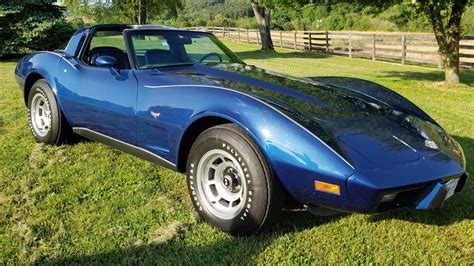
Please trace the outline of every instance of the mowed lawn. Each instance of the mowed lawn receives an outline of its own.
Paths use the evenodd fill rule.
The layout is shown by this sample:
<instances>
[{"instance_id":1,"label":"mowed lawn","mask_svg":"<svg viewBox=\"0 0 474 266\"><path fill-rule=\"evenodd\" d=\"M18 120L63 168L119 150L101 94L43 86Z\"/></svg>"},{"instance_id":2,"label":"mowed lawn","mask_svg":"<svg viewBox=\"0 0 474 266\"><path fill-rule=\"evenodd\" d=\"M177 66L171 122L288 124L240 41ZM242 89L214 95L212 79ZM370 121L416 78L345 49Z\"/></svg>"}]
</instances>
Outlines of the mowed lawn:
<instances>
[{"instance_id":1,"label":"mowed lawn","mask_svg":"<svg viewBox=\"0 0 474 266\"><path fill-rule=\"evenodd\" d=\"M54 147L36 144L29 130L22 96L13 77L14 62L2 62L0 69L0 263L133 263L144 262L200 264L293 263L409 263L424 262L458 264L474 264L474 182L470 181L464 190L447 201L441 209L425 211L404 209L380 215L349 214L331 217L317 217L303 211L286 212L271 231L250 237L233 237L212 228L197 217L188 196L184 176L99 144L90 142ZM254 45L240 44L228 42L229 47L248 63L275 71L302 77L307 76L336 75L358 77L378 82L395 90L416 103L436 119L464 148L467 158L469 172L474 173L474 71L463 70L461 85L447 86L442 83L443 73L433 68L411 66L281 50L276 53L263 53Z\"/></svg>"}]
</instances>

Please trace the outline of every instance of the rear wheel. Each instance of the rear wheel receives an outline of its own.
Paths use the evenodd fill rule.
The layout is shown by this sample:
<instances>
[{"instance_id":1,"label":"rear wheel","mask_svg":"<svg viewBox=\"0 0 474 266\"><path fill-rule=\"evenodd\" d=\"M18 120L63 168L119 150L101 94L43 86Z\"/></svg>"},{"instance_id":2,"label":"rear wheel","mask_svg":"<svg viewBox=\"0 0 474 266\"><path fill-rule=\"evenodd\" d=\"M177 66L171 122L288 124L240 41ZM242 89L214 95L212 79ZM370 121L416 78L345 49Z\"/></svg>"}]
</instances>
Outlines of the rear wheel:
<instances>
[{"instance_id":1,"label":"rear wheel","mask_svg":"<svg viewBox=\"0 0 474 266\"><path fill-rule=\"evenodd\" d=\"M207 222L224 231L234 234L241 235L250 234L267 227L273 223L280 214L284 200L285 194L280 183L274 176L265 158L258 147L246 133L233 124L226 124L210 128L202 133L192 146L187 163L187 176L189 191L195 207L199 213Z\"/></svg>"},{"instance_id":2,"label":"rear wheel","mask_svg":"<svg viewBox=\"0 0 474 266\"><path fill-rule=\"evenodd\" d=\"M29 123L32 133L37 142L55 145L59 145L71 138L73 134L71 129L60 109L49 85L45 80L41 79L34 83L29 93L27 103Z\"/></svg>"}]
</instances>

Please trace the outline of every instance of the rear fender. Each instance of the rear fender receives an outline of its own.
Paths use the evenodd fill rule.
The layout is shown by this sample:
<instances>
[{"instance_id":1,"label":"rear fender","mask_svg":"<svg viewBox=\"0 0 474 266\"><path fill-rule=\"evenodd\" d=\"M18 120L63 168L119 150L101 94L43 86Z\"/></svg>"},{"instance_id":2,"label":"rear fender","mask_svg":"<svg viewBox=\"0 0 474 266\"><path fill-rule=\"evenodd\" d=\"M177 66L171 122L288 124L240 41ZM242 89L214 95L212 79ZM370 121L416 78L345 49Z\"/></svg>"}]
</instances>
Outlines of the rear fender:
<instances>
[{"instance_id":1,"label":"rear fender","mask_svg":"<svg viewBox=\"0 0 474 266\"><path fill-rule=\"evenodd\" d=\"M24 94L24 100L26 105L29 91L36 80L41 79L45 79L48 83L52 89L54 94L57 95L57 67L58 63L61 58L60 54L52 52L39 52L28 55L21 59L16 68L15 73L18 83Z\"/></svg>"}]
</instances>

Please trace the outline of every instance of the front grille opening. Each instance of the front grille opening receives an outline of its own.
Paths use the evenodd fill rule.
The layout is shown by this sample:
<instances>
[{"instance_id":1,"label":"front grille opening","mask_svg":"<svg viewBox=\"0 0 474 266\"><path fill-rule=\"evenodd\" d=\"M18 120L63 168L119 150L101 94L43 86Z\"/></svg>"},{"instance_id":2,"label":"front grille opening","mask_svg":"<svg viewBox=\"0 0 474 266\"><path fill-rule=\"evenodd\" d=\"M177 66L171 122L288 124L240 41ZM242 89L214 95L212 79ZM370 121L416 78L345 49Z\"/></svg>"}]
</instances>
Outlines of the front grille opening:
<instances>
[{"instance_id":1,"label":"front grille opening","mask_svg":"<svg viewBox=\"0 0 474 266\"><path fill-rule=\"evenodd\" d=\"M430 182L416 187L390 190L382 192L379 198L378 203L377 212L384 212L395 209L399 208L408 207L415 207L419 200L425 195L427 191L435 182ZM441 179L443 183L447 182L452 179L456 178L460 178L459 182L454 192L459 192L464 186L468 178L468 173L463 173L462 175L458 175L446 177Z\"/></svg>"},{"instance_id":2,"label":"front grille opening","mask_svg":"<svg viewBox=\"0 0 474 266\"><path fill-rule=\"evenodd\" d=\"M378 207L378 212L383 212L388 211L394 209L405 207L411 207L416 206L416 203L419 199L425 190L427 186L421 186L423 187L413 188L408 190L400 191L389 191L382 194L380 198L380 203ZM387 201L383 202L384 196Z\"/></svg>"},{"instance_id":3,"label":"front grille opening","mask_svg":"<svg viewBox=\"0 0 474 266\"><path fill-rule=\"evenodd\" d=\"M468 177L468 173L467 172L465 173L461 176L457 186L455 190L455 194L456 193L462 190L464 187L467 181Z\"/></svg>"}]
</instances>

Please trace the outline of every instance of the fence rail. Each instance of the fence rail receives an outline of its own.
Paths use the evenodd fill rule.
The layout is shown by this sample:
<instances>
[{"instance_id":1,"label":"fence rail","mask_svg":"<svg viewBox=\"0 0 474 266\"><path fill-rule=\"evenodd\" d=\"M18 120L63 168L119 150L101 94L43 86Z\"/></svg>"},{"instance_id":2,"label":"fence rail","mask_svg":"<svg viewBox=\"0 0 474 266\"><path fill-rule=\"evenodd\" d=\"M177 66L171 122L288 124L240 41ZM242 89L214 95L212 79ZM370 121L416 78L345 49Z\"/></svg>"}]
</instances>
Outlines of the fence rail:
<instances>
[{"instance_id":1,"label":"fence rail","mask_svg":"<svg viewBox=\"0 0 474 266\"><path fill-rule=\"evenodd\" d=\"M275 47L286 48L297 50L318 51L330 54L344 55L350 57L368 58L374 60L383 60L398 61L402 64L409 62L435 64L441 69L443 64L441 58L438 53L438 45L434 36L430 34L404 33L351 32L343 31L271 31L272 39ZM223 39L231 39L239 42L261 44L260 35L258 29L233 28L223 27L200 27L195 29L208 31ZM474 36L464 36L460 42L460 63L461 67L474 68Z\"/></svg>"}]
</instances>

